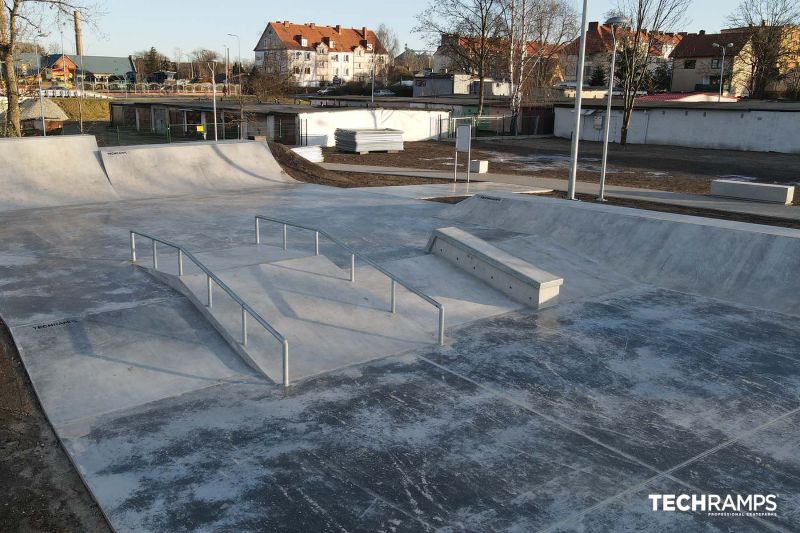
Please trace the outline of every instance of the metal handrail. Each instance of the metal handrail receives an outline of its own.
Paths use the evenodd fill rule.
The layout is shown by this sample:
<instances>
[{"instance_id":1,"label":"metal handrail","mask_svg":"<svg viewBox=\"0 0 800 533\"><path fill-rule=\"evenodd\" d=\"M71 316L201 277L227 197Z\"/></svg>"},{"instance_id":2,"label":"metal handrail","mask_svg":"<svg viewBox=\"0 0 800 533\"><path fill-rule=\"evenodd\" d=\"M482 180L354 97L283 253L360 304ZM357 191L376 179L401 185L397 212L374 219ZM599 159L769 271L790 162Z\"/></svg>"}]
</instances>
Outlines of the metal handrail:
<instances>
[{"instance_id":1,"label":"metal handrail","mask_svg":"<svg viewBox=\"0 0 800 533\"><path fill-rule=\"evenodd\" d=\"M157 242L178 250L178 275L183 276L183 257L185 256L195 264L207 277L207 306L210 310L213 306L213 296L212 289L214 283L225 291L242 309L242 345L247 347L247 315L249 315L260 325L282 344L283 376L283 387L288 387L290 383L289 378L289 367L288 340L264 319L232 289L208 268L188 250L179 245L143 232L130 230L131 261L136 263L136 245L135 236L137 235L151 240L152 246L153 269L158 270Z\"/></svg>"},{"instance_id":2,"label":"metal handrail","mask_svg":"<svg viewBox=\"0 0 800 533\"><path fill-rule=\"evenodd\" d=\"M315 232L315 255L320 256L319 236L321 235L345 250L351 255L350 276L350 281L355 282L355 262L357 257L361 260L391 279L391 299L390 309L391 313L396 313L396 283L418 296L438 309L438 345L444 345L444 305L421 291L400 279L372 260L356 252L350 247L323 230L318 228L262 215L255 215L255 226L256 244L260 244L260 221L262 220L283 225L283 249L287 251L287 226Z\"/></svg>"}]
</instances>

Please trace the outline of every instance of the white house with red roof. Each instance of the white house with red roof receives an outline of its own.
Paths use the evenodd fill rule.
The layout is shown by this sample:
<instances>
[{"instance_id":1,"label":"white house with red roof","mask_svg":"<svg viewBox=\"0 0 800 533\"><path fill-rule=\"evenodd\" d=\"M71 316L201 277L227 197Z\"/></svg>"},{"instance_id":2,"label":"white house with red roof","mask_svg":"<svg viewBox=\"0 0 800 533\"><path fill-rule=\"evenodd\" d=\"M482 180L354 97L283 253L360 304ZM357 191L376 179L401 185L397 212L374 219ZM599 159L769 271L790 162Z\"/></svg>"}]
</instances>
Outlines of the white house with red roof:
<instances>
[{"instance_id":1,"label":"white house with red roof","mask_svg":"<svg viewBox=\"0 0 800 533\"><path fill-rule=\"evenodd\" d=\"M371 80L373 73L379 78L383 76L388 63L388 54L374 32L365 27L359 28L345 28L341 26L321 26L314 23L297 24L286 21L276 21L268 24L254 49L256 66L268 72L291 74L298 86L321 86L336 82L361 81Z\"/></svg>"}]
</instances>

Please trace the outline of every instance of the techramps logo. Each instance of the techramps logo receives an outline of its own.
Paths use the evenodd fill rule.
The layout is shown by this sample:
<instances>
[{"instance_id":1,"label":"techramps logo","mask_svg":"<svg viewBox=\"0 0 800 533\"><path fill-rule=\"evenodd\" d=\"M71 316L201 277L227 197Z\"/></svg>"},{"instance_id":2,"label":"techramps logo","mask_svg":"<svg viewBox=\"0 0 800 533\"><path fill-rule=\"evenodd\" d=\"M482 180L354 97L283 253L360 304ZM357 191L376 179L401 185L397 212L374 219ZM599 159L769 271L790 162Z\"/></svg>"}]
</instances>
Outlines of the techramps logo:
<instances>
[{"instance_id":1,"label":"techramps logo","mask_svg":"<svg viewBox=\"0 0 800 533\"><path fill-rule=\"evenodd\" d=\"M777 494L751 494L747 495L731 494L724 495L716 494L649 494L648 499L652 502L652 511L663 512L695 512L704 513L709 516L748 517L776 517L778 509Z\"/></svg>"}]
</instances>

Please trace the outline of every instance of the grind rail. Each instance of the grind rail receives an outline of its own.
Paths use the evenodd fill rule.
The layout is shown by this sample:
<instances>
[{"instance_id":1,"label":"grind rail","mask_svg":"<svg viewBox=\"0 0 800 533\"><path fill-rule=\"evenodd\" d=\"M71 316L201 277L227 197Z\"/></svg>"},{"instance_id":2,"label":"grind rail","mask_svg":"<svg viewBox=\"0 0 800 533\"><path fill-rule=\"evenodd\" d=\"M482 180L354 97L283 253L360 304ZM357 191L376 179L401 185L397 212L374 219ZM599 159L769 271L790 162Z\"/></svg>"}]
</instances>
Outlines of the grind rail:
<instances>
[{"instance_id":1,"label":"grind rail","mask_svg":"<svg viewBox=\"0 0 800 533\"><path fill-rule=\"evenodd\" d=\"M255 236L256 244L261 244L260 221L265 221L283 225L283 249L287 251L288 243L287 228L290 226L296 228L314 232L315 236L315 255L320 256L320 236L324 237L346 251L350 254L350 281L355 283L355 270L356 258L388 277L391 281L390 304L391 313L396 313L396 284L401 286L438 309L438 345L444 345L444 305L416 288L401 280L372 260L357 253L351 248L323 230L315 227L299 224L280 219L259 215L255 215Z\"/></svg>"},{"instance_id":2,"label":"grind rail","mask_svg":"<svg viewBox=\"0 0 800 533\"><path fill-rule=\"evenodd\" d=\"M247 315L251 317L277 340L281 343L282 348L283 378L283 386L288 387L290 383L289 376L289 349L288 340L274 328L264 319L234 291L200 261L189 251L179 245L146 233L130 230L131 259L134 264L137 260L136 253L136 235L150 240L152 244L152 255L153 269L158 271L158 257L157 242L165 245L178 251L178 275L182 276L184 271L183 266L184 256L206 275L207 281L207 309L213 309L213 288L215 284L231 297L241 308L241 346L247 346L248 339L247 324Z\"/></svg>"}]
</instances>

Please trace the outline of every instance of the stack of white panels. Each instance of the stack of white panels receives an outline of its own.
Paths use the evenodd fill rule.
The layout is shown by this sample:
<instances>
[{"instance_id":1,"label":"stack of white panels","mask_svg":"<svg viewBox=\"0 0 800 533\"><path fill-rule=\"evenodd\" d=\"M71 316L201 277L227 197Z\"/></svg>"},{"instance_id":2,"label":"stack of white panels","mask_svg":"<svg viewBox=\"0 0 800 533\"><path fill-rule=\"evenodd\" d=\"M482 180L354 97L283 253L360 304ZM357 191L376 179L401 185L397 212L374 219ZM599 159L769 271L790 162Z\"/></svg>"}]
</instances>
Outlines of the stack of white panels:
<instances>
[{"instance_id":1,"label":"stack of white panels","mask_svg":"<svg viewBox=\"0 0 800 533\"><path fill-rule=\"evenodd\" d=\"M403 150L403 132L399 130L385 129L337 129L335 132L335 142L337 151L363 153L382 151L394 152Z\"/></svg>"},{"instance_id":2,"label":"stack of white panels","mask_svg":"<svg viewBox=\"0 0 800 533\"><path fill-rule=\"evenodd\" d=\"M324 157L320 146L303 146L299 147L295 147L291 148L291 150L305 159L313 163L320 163L324 162Z\"/></svg>"}]
</instances>

